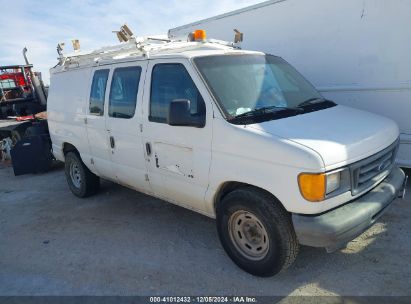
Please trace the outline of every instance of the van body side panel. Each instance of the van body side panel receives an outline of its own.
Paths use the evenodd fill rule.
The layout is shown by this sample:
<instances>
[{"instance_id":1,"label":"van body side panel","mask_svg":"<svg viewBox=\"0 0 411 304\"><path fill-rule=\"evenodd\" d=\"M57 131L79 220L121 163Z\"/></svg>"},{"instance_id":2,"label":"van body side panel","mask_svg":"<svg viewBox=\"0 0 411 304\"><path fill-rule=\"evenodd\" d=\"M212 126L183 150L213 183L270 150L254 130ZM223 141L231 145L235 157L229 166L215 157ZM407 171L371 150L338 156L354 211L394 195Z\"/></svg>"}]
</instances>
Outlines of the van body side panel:
<instances>
[{"instance_id":1,"label":"van body side panel","mask_svg":"<svg viewBox=\"0 0 411 304\"><path fill-rule=\"evenodd\" d=\"M110 157L109 142L107 134L105 116L106 116L109 87L108 78L106 85L104 99L104 113L101 115L95 115L90 113L90 94L92 86L93 77L97 71L111 69L108 67L97 67L91 69L88 81L88 86L86 95L87 103L86 101L87 125L87 135L89 140L90 158L83 160L83 161L93 167L94 171L100 176L110 180L115 181L115 179L112 175L112 166ZM110 77L111 73L110 71L108 77Z\"/></svg>"},{"instance_id":2,"label":"van body side panel","mask_svg":"<svg viewBox=\"0 0 411 304\"><path fill-rule=\"evenodd\" d=\"M110 136L114 144L114 147L109 146L109 152L112 169L111 175L115 175L116 182L145 193L151 194L152 190L149 182L146 178L147 170L142 134L142 100L144 89L144 78L146 73L147 61L137 61L133 62L120 64L115 64L110 67L112 71L107 91L108 99L105 117L106 117L106 135L110 143ZM116 90L114 83L113 72L117 69L121 70L123 68L132 68L134 73L139 74L139 82L134 84L138 87L137 91L135 111L133 117L127 118L114 117L110 113L109 109L110 105L110 95L120 94Z\"/></svg>"},{"instance_id":3,"label":"van body side panel","mask_svg":"<svg viewBox=\"0 0 411 304\"><path fill-rule=\"evenodd\" d=\"M143 134L144 144L148 144L151 149L151 155L146 152L146 158L150 183L156 196L190 209L206 214L207 212L204 199L209 182L209 172L211 161L212 123L213 109L209 95L203 84L187 59L151 60L148 67L144 94L143 115L144 127ZM203 98L206 106L206 125L202 128L175 126L171 126L164 122L149 121L152 78L152 68L159 64L172 64L183 65ZM167 83L161 83L160 88L160 94L174 94L175 88Z\"/></svg>"},{"instance_id":4,"label":"van body side panel","mask_svg":"<svg viewBox=\"0 0 411 304\"><path fill-rule=\"evenodd\" d=\"M215 118L213 122L213 129L212 163L210 171L210 185L206 197L206 205L209 213L214 215L215 197L222 184L229 182L240 182L266 190L275 196L289 212L301 211L314 212L309 203L303 199L299 191L297 176L302 172L320 172L324 165L319 154L303 146L279 137L273 136L246 126L233 125L221 118Z\"/></svg>"},{"instance_id":5,"label":"van body side panel","mask_svg":"<svg viewBox=\"0 0 411 304\"><path fill-rule=\"evenodd\" d=\"M90 153L85 121L86 116L87 94L89 87L89 83L90 69L80 69L59 73L55 73L51 74L51 80L48 99L48 123L55 156L59 160L64 161L63 148L64 143L72 144L79 152L83 160L89 158ZM86 162L86 165L91 169L90 164Z\"/></svg>"}]
</instances>

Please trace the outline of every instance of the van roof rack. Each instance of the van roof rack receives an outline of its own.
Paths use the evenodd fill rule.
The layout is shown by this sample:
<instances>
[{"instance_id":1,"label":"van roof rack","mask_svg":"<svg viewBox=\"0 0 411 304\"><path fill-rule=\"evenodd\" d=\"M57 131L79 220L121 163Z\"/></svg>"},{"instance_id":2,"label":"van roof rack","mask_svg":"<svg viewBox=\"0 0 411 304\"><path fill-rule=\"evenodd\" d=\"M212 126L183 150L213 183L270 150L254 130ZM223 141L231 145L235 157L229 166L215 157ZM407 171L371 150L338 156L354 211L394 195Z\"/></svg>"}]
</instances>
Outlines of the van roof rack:
<instances>
[{"instance_id":1,"label":"van roof rack","mask_svg":"<svg viewBox=\"0 0 411 304\"><path fill-rule=\"evenodd\" d=\"M83 66L100 64L105 61L110 61L118 59L123 59L133 57L144 57L148 58L152 55L159 54L175 53L207 48L210 49L240 49L234 42L211 39L206 39L199 41L176 39L172 39L167 36L135 37L128 34L125 41L120 31L116 33L121 43L117 45L104 47L93 51L85 52L79 50L79 40L73 40L73 47L75 43L75 51L70 54L64 55L63 52L64 43L60 43L57 48L59 56L59 63L54 67L60 67L67 69Z\"/></svg>"}]
</instances>

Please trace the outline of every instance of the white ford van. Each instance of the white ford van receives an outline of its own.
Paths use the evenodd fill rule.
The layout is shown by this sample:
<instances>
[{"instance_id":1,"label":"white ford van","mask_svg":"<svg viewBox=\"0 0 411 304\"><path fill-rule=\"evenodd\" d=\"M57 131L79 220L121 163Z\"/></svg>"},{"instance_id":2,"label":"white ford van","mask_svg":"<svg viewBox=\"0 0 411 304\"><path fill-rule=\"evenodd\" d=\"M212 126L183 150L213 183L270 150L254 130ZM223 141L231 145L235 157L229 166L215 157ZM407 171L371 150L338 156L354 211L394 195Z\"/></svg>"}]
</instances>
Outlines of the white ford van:
<instances>
[{"instance_id":1,"label":"white ford van","mask_svg":"<svg viewBox=\"0 0 411 304\"><path fill-rule=\"evenodd\" d=\"M54 156L65 163L65 171L69 187L75 195L83 198L98 191L100 177L190 209L216 219L219 236L226 252L239 267L257 276L271 276L288 267L297 256L299 244L326 248L329 252L340 248L371 226L403 191L406 178L402 170L393 165L398 146L399 129L393 121L377 115L339 105L325 99L292 67L280 57L238 49L229 43L203 39L201 31L200 38L193 34L195 41L156 41L148 39L132 40L117 47L105 48L89 53L76 53L62 58L57 66L51 69L51 81L48 100L48 120Z\"/></svg>"}]
</instances>

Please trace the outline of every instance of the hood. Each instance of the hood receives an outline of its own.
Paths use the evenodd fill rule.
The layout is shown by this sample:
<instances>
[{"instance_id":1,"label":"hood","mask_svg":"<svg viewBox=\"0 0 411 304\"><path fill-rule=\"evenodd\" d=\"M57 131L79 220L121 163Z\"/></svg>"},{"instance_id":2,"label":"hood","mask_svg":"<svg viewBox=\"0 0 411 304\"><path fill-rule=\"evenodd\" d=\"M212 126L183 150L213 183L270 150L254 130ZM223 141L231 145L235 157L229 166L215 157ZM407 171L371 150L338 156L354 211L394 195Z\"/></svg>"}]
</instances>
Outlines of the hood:
<instances>
[{"instance_id":1,"label":"hood","mask_svg":"<svg viewBox=\"0 0 411 304\"><path fill-rule=\"evenodd\" d=\"M395 141L399 135L399 129L395 122L387 118L367 112L348 107L337 105L335 107L290 117L256 124L248 125L248 127L276 136L287 139L307 147L313 150L319 154L323 160L326 170L331 169L355 162L374 154L387 147Z\"/></svg>"}]
</instances>

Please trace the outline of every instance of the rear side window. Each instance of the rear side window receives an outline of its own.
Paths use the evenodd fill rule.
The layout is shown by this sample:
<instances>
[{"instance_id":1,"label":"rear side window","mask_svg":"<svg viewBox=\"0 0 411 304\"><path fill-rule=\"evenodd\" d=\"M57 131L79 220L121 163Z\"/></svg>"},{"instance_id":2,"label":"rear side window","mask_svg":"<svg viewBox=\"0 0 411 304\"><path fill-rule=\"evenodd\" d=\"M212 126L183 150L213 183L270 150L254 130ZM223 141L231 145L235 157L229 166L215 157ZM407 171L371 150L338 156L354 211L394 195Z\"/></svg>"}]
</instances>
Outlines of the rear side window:
<instances>
[{"instance_id":1,"label":"rear side window","mask_svg":"<svg viewBox=\"0 0 411 304\"><path fill-rule=\"evenodd\" d=\"M141 67L127 67L123 68L119 68L115 69L113 74L110 91L109 100L109 117L124 118L128 119L133 117L135 113L136 104L138 89L141 73Z\"/></svg>"},{"instance_id":2,"label":"rear side window","mask_svg":"<svg viewBox=\"0 0 411 304\"><path fill-rule=\"evenodd\" d=\"M104 70L97 70L94 74L91 88L89 110L90 114L99 116L103 116L104 112L104 105L106 86L109 72L108 68Z\"/></svg>"},{"instance_id":3,"label":"rear side window","mask_svg":"<svg viewBox=\"0 0 411 304\"><path fill-rule=\"evenodd\" d=\"M201 95L198 90L186 69L182 64L158 64L154 66L152 73L150 104L150 113L149 120L155 122L166 123L168 112L170 102L175 99L186 99L190 100L192 115L203 115L205 112L205 105Z\"/></svg>"}]
</instances>

